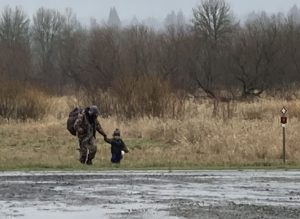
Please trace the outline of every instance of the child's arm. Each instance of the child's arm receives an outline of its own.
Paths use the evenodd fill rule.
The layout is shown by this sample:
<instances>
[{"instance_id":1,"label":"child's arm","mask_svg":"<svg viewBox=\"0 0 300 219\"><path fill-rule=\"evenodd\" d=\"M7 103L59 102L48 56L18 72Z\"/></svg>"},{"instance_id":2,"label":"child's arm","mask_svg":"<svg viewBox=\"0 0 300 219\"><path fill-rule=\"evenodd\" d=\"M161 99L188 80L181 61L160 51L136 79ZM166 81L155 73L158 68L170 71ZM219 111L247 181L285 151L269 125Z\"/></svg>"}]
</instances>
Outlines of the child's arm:
<instances>
[{"instance_id":1,"label":"child's arm","mask_svg":"<svg viewBox=\"0 0 300 219\"><path fill-rule=\"evenodd\" d=\"M107 138L106 134L104 137L104 141L110 144L112 143L112 139Z\"/></svg>"},{"instance_id":2,"label":"child's arm","mask_svg":"<svg viewBox=\"0 0 300 219\"><path fill-rule=\"evenodd\" d=\"M129 151L128 147L126 145L123 141L124 140L121 140L122 144L122 150L126 153L130 152Z\"/></svg>"}]
</instances>

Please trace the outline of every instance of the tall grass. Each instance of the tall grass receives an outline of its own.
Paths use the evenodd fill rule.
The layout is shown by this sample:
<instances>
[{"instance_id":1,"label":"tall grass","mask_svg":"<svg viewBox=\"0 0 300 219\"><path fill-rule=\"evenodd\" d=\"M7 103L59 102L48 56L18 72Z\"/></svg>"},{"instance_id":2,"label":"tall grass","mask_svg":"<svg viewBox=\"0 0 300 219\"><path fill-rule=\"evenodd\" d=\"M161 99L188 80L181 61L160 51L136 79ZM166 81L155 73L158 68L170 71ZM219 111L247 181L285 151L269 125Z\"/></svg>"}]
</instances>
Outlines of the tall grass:
<instances>
[{"instance_id":1,"label":"tall grass","mask_svg":"<svg viewBox=\"0 0 300 219\"><path fill-rule=\"evenodd\" d=\"M8 120L14 119L15 120L21 120L26 121L24 120L32 119L37 120L42 118L46 114L46 110L48 107L47 99L48 101L48 96L41 91L32 87L29 87L24 83L13 81L0 81L0 118Z\"/></svg>"},{"instance_id":2,"label":"tall grass","mask_svg":"<svg viewBox=\"0 0 300 219\"><path fill-rule=\"evenodd\" d=\"M119 78L114 82L111 89L106 91L100 90L90 90L78 92L77 97L80 105L87 105L94 104L101 107L102 115L107 117L114 115L121 119L131 119L143 117L177 118L182 117L185 112L185 95L175 94L173 93L169 82L155 75L150 75L130 76L126 75Z\"/></svg>"},{"instance_id":3,"label":"tall grass","mask_svg":"<svg viewBox=\"0 0 300 219\"><path fill-rule=\"evenodd\" d=\"M120 128L123 139L130 149L130 153L125 156L122 166L127 167L197 167L205 165L236 165L257 164L268 165L280 163L282 154L282 129L280 125L280 110L284 105L288 110L287 143L287 160L291 163L300 163L300 136L298 132L300 128L300 100L289 101L278 99L263 98L253 102L236 102L231 109L233 117L228 119L222 111L221 103L218 116L212 116L213 106L208 100L199 102L193 101L185 101L185 114L179 119L151 117L141 117L128 120L120 119L116 116L110 116L103 118L99 118L104 129L110 136L115 128ZM0 168L5 169L22 167L46 167L55 168L60 167L81 168L78 160L77 139L69 134L66 129L66 117L70 109L80 102L76 98L68 97L53 97L48 99L49 106L46 117L41 121L1 123L0 128ZM98 134L97 143L99 149L94 163L96 167L110 167L110 148Z\"/></svg>"}]
</instances>

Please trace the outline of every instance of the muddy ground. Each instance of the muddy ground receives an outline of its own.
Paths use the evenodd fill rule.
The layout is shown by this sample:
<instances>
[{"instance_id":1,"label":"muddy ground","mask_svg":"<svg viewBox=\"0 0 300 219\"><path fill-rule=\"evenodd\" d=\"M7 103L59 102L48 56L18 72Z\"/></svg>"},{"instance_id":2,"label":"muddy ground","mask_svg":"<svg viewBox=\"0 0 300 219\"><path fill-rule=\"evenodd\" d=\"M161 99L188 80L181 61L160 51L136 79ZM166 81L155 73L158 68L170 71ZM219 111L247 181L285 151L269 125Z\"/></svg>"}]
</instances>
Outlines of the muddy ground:
<instances>
[{"instance_id":1,"label":"muddy ground","mask_svg":"<svg viewBox=\"0 0 300 219\"><path fill-rule=\"evenodd\" d=\"M22 218L38 219L42 218L73 219L86 218L90 219L99 218L132 218L140 219L165 218L169 219L186 218L231 218L268 218L272 219L285 218L300 218L300 171L171 171L116 171L112 172L0 172L0 218Z\"/></svg>"}]
</instances>

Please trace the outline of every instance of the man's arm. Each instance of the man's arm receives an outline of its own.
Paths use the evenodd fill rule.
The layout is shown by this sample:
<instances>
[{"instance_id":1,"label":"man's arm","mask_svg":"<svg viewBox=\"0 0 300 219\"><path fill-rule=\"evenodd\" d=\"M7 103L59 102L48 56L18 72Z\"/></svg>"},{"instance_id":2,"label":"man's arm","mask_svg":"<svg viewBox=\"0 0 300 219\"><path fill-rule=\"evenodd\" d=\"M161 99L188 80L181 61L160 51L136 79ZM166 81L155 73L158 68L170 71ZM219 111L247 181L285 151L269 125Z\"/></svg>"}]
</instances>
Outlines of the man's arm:
<instances>
[{"instance_id":1,"label":"man's arm","mask_svg":"<svg viewBox=\"0 0 300 219\"><path fill-rule=\"evenodd\" d=\"M107 136L103 129L102 128L98 120L95 121L96 125L96 130L104 137L106 137Z\"/></svg>"}]
</instances>

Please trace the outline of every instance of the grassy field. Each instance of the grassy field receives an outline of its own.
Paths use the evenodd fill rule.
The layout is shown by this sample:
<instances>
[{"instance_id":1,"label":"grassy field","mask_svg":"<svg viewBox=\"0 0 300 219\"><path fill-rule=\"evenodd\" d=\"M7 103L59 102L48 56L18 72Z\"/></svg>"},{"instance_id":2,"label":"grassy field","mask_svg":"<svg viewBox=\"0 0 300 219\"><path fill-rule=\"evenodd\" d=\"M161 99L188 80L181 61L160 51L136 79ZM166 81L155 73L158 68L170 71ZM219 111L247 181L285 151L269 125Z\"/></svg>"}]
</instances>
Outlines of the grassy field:
<instances>
[{"instance_id":1,"label":"grassy field","mask_svg":"<svg viewBox=\"0 0 300 219\"><path fill-rule=\"evenodd\" d=\"M146 168L183 169L212 168L273 167L283 167L281 158L282 154L282 129L280 123L280 111L283 105L287 107L289 119L287 129L287 167L300 167L300 137L299 133L300 127L300 100L285 101L270 99L261 99L255 102L249 103L242 102L233 104L229 107L220 105L217 117L212 117L212 105L208 102L197 103L193 102L187 103L185 117L179 120L171 119L143 118L127 121L121 121L116 118L99 118L105 131L110 135L116 127L121 129L123 139L130 149L130 153L126 154L121 166L115 166L110 163L110 146L103 141L102 136L98 135L97 141L98 151L92 167L83 166L79 162L78 145L76 137L70 135L66 129L66 117L71 105L59 97L49 110L49 115L41 121L33 122L2 121L0 125L0 170L26 169L99 169L120 168L131 169ZM229 108L232 118L227 118Z\"/></svg>"}]
</instances>

